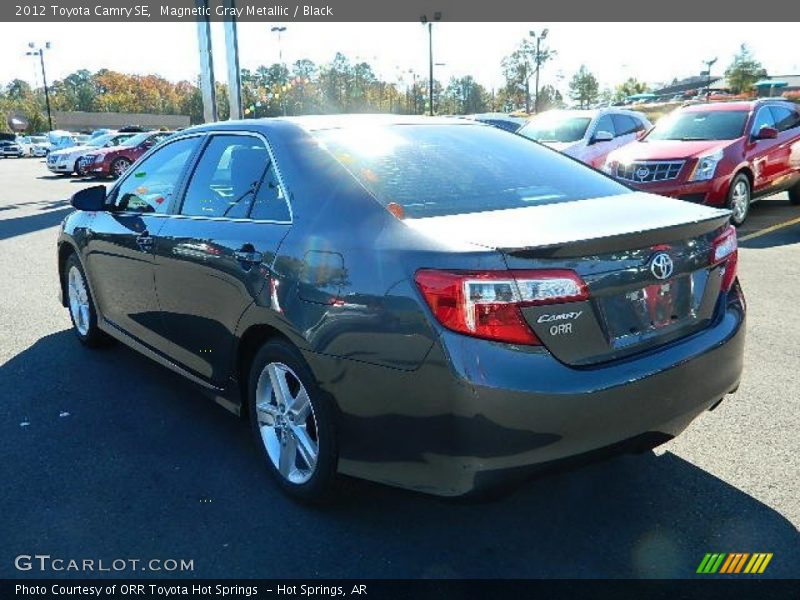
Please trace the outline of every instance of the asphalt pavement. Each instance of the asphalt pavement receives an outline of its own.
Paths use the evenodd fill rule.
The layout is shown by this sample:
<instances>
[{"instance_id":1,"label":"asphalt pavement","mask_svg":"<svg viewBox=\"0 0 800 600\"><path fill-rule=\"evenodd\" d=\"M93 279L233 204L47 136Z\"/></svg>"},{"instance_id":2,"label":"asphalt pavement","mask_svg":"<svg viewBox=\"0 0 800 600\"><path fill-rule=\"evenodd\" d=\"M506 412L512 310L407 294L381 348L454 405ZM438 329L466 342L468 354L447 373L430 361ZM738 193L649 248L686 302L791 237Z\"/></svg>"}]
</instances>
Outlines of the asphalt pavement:
<instances>
[{"instance_id":1,"label":"asphalt pavement","mask_svg":"<svg viewBox=\"0 0 800 600\"><path fill-rule=\"evenodd\" d=\"M800 316L800 222L762 234L764 230L800 217L800 207L790 207L784 195L756 204L742 243L739 272L749 307L746 370L739 392L693 423L682 436L653 453L623 457L541 476L504 498L481 504L458 503L362 482L347 481L338 500L324 509L301 506L283 496L267 475L244 422L202 397L189 383L119 344L95 352L81 347L70 330L67 311L57 303L55 244L57 226L69 210L68 195L92 182L51 176L41 160L0 160L0 451L3 466L0 491L0 577L83 576L91 573L18 571L13 564L18 555L44 554L69 560L170 559L194 561L188 572L124 571L110 575L291 578L692 577L705 552L774 552L764 577L800 577Z\"/></svg>"}]
</instances>

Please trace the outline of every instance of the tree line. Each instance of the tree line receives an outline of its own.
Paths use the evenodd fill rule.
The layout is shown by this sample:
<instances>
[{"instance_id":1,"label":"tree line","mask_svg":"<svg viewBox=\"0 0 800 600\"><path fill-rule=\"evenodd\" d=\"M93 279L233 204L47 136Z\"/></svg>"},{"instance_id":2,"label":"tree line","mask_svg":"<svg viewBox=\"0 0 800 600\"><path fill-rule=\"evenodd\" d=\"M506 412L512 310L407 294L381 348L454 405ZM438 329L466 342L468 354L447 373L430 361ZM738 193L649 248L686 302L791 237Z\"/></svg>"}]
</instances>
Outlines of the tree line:
<instances>
[{"instance_id":1,"label":"tree line","mask_svg":"<svg viewBox=\"0 0 800 600\"><path fill-rule=\"evenodd\" d=\"M424 75L405 70L390 81L380 77L368 62L350 59L338 52L332 61L323 65L304 58L288 65L276 63L241 72L245 118L351 112L385 112L407 114L429 113L428 78ZM188 115L193 124L203 122L203 105L198 81L171 82L157 75L134 75L103 69L93 73L82 68L49 86L51 110L56 111L118 112ZM532 111L534 105L539 111L565 106L565 98L551 83L532 90L531 81L558 54L546 46L535 45L526 39L500 63L505 82L499 90L488 90L469 75L451 78L448 82L433 81L434 111L439 114L470 114L492 111ZM20 113L28 119L30 131L44 131L47 126L43 88L34 89L25 81L15 80L0 88L0 114ZM568 98L581 107L621 99L629 95L647 91L647 85L631 78L612 89L601 89L595 76L583 64L568 83ZM749 89L766 72L743 44L726 74L735 92ZM227 84L216 83L217 112L221 119L228 119L229 113ZM0 128L7 127L3 117Z\"/></svg>"}]
</instances>

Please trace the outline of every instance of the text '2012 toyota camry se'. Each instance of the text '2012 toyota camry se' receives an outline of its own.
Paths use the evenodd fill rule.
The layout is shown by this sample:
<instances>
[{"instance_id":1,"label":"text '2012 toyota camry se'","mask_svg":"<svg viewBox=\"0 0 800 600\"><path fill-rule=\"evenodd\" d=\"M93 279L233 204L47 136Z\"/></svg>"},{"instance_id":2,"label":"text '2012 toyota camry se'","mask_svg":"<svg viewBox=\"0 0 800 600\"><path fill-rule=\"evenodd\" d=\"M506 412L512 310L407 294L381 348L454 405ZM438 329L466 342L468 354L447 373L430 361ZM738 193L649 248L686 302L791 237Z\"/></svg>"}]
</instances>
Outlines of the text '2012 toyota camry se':
<instances>
[{"instance_id":1,"label":"text '2012 toyota camry se'","mask_svg":"<svg viewBox=\"0 0 800 600\"><path fill-rule=\"evenodd\" d=\"M188 378L229 409L248 416L269 471L287 492L308 500L326 495L339 473L446 496L474 494L564 459L611 448L646 449L668 440L738 387L743 361L745 303L736 277L737 239L727 211L633 191L610 178L523 137L463 119L356 116L288 118L207 124L178 133L144 155L108 191L100 185L76 192L57 244L62 297L80 341L91 347L113 337Z\"/></svg>"}]
</instances>

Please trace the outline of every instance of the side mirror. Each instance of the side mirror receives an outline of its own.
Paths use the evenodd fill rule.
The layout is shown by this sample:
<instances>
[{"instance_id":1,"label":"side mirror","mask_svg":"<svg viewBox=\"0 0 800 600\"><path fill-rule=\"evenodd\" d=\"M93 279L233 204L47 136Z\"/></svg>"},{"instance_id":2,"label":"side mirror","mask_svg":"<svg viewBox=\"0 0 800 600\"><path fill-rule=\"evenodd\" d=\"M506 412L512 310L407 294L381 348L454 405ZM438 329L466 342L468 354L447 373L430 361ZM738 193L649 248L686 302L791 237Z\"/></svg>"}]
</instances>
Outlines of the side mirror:
<instances>
[{"instance_id":1,"label":"side mirror","mask_svg":"<svg viewBox=\"0 0 800 600\"><path fill-rule=\"evenodd\" d=\"M106 208L105 204L107 195L106 192L106 187L102 185L97 185L83 189L75 193L71 198L71 205L78 210L87 211L102 211Z\"/></svg>"},{"instance_id":2,"label":"side mirror","mask_svg":"<svg viewBox=\"0 0 800 600\"><path fill-rule=\"evenodd\" d=\"M772 127L764 126L758 132L754 138L761 140L768 139L776 139L779 133L777 129Z\"/></svg>"},{"instance_id":3,"label":"side mirror","mask_svg":"<svg viewBox=\"0 0 800 600\"><path fill-rule=\"evenodd\" d=\"M609 132L604 130L600 130L595 133L592 139L592 143L605 142L612 141L614 138L613 134Z\"/></svg>"}]
</instances>

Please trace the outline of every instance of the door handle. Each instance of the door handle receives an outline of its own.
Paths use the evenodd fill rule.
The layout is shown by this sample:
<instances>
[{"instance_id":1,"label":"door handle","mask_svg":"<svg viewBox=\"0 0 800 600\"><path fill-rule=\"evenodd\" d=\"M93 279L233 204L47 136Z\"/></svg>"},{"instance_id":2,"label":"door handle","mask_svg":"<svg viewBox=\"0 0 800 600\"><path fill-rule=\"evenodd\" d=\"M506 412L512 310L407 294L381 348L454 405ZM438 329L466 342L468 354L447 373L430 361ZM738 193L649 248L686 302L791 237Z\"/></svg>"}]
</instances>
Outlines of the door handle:
<instances>
[{"instance_id":1,"label":"door handle","mask_svg":"<svg viewBox=\"0 0 800 600\"><path fill-rule=\"evenodd\" d=\"M237 261L244 263L250 264L254 264L261 263L263 259L262 253L260 252L243 247L243 248L233 253Z\"/></svg>"},{"instance_id":2,"label":"door handle","mask_svg":"<svg viewBox=\"0 0 800 600\"><path fill-rule=\"evenodd\" d=\"M149 232L145 231L136 237L136 242L139 248L143 251L148 251L152 250L154 241L153 237L149 235Z\"/></svg>"}]
</instances>

